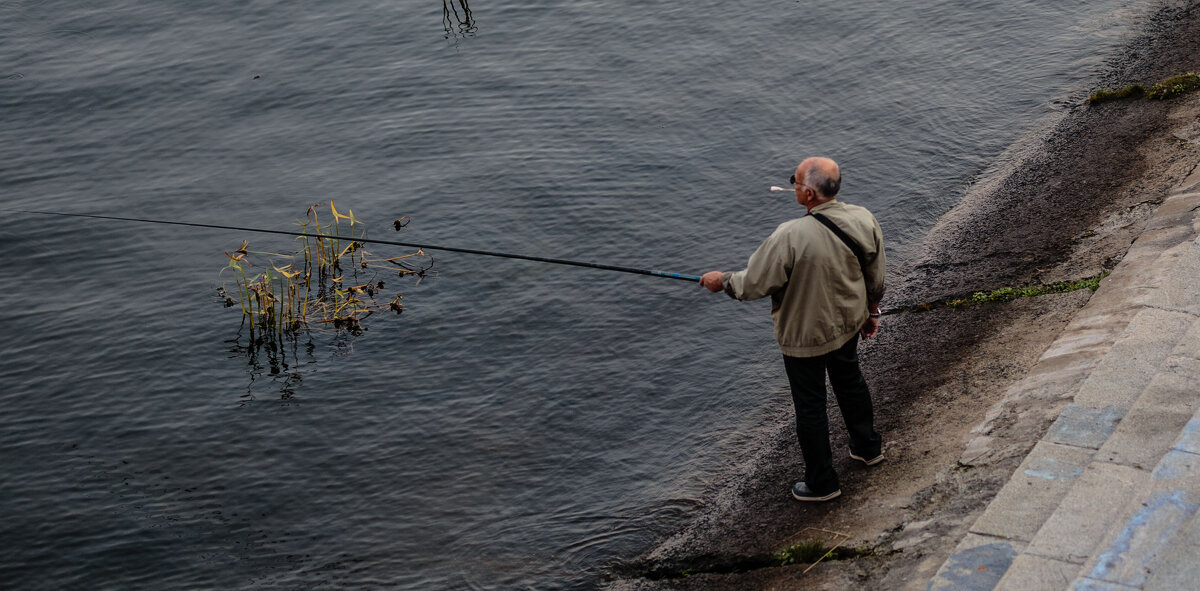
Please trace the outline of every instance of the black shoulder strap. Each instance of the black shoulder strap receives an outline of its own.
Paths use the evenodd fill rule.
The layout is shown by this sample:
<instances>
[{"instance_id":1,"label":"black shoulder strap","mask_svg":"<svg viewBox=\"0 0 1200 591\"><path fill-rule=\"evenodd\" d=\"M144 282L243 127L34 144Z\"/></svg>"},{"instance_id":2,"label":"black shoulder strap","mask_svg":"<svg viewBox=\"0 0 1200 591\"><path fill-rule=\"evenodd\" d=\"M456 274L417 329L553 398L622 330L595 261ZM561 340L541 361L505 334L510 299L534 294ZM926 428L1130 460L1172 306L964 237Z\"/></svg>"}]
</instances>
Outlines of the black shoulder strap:
<instances>
[{"instance_id":1,"label":"black shoulder strap","mask_svg":"<svg viewBox=\"0 0 1200 591\"><path fill-rule=\"evenodd\" d=\"M813 213L812 216L829 229L849 247L858 260L865 278L866 259L862 248L831 220L819 213Z\"/></svg>"}]
</instances>

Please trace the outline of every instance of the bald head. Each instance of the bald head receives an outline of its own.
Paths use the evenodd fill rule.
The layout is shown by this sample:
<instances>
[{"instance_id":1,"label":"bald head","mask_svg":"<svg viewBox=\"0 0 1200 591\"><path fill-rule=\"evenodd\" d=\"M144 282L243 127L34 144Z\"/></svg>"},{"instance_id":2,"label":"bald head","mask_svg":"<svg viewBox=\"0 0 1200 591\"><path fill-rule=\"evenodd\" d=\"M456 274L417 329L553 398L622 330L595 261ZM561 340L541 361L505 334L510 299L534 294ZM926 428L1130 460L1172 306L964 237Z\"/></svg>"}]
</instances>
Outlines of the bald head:
<instances>
[{"instance_id":1,"label":"bald head","mask_svg":"<svg viewBox=\"0 0 1200 591\"><path fill-rule=\"evenodd\" d=\"M802 186L810 188L817 193L817 198L821 200L831 199L835 197L840 188L840 171L836 162L829 158L823 157L812 157L804 159L797 167L795 173L797 189Z\"/></svg>"}]
</instances>

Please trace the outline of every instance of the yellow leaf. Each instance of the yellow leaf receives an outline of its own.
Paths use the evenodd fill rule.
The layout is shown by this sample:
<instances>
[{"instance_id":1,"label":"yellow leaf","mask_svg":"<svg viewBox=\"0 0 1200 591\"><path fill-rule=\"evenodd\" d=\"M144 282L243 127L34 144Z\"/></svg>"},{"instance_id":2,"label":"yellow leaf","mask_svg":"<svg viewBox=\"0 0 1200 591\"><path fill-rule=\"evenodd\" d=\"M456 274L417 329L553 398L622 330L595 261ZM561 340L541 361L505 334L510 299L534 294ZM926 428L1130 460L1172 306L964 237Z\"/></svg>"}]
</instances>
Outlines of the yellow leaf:
<instances>
[{"instance_id":1,"label":"yellow leaf","mask_svg":"<svg viewBox=\"0 0 1200 591\"><path fill-rule=\"evenodd\" d=\"M284 268L273 266L274 270L280 273L286 277L286 278L290 279L298 275L300 271L287 271L292 267L289 265Z\"/></svg>"},{"instance_id":2,"label":"yellow leaf","mask_svg":"<svg viewBox=\"0 0 1200 591\"><path fill-rule=\"evenodd\" d=\"M341 213L336 209L332 200L330 202L330 207L331 211L335 218L335 220L339 218L342 219L351 219L350 216L345 215Z\"/></svg>"}]
</instances>

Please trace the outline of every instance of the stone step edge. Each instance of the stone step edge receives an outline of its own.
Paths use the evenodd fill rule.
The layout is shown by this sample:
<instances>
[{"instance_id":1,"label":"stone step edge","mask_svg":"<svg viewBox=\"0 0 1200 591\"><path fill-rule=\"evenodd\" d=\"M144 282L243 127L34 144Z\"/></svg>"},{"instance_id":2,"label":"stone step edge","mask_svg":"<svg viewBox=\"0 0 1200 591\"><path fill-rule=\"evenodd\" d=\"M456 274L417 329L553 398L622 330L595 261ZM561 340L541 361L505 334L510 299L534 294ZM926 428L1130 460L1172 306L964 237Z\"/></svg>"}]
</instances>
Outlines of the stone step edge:
<instances>
[{"instance_id":1,"label":"stone step edge","mask_svg":"<svg viewBox=\"0 0 1200 591\"><path fill-rule=\"evenodd\" d=\"M1099 306L1085 305L1055 342L1050 345L1027 376L1011 387L1004 398L993 406L981 424L971 431L975 435L965 449L959 464L975 465L1003 460L1022 448L1019 444L1008 443L1000 450L995 449L995 424L1006 406L1023 402L1032 397L1044 397L1056 387L1061 388L1059 395L1072 400L1094 369L1107 355L1124 334L1135 316L1152 305L1135 299L1122 306L1112 306L1110 301ZM1027 543L976 533L974 524L952 554L942 565L928 585L929 590L955 588L994 589L1014 560L1024 552ZM1195 212L1200 201L1200 193L1176 190L1148 222L1148 228L1163 229L1179 224L1182 210ZM1135 264L1144 264L1146 251L1155 249L1159 258L1166 252L1144 242L1140 246L1135 241L1130 253L1136 249L1143 257L1126 257L1114 270L1114 276ZM1066 406L1065 402L1053 407L1056 420ZM972 556L979 559L974 571L970 567ZM1200 178L1200 164L1190 176ZM1123 299L1121 293L1113 293L1108 299ZM1068 332L1081 338L1067 340ZM1103 281L1097 296L1106 288ZM1040 437L1030 449L1036 449ZM1188 188L1194 188L1197 183L1193 181ZM1026 422L1037 422L1035 416Z\"/></svg>"}]
</instances>

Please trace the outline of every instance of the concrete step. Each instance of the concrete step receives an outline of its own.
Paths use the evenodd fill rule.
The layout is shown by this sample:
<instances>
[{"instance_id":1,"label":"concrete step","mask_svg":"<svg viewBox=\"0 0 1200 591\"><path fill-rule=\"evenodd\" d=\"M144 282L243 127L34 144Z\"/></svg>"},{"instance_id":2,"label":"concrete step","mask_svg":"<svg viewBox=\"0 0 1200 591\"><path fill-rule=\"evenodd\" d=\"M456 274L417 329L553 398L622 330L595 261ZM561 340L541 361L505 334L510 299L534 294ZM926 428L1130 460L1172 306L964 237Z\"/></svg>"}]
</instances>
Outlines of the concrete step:
<instances>
[{"instance_id":1,"label":"concrete step","mask_svg":"<svg viewBox=\"0 0 1200 591\"><path fill-rule=\"evenodd\" d=\"M1101 485L1111 469L1093 466L1100 451L1118 431L1122 442L1130 442L1145 429L1121 428L1128 415L1134 425L1144 425L1143 419L1160 409L1155 395L1145 401L1146 410L1137 404L1153 385L1159 370L1183 339L1194 319L1189 315L1147 308L1138 313L1103 358L1096 363L1075 397L1078 402L1067 406L973 526L950 559L946 561L928 588L933 589L995 589L1017 559L1022 573L1027 569L1025 563L1041 561L1047 557L1029 552L1029 546L1067 498L1082 477L1086 476L1077 500L1071 506L1092 500L1092 487ZM1063 577L1061 588L1074 578L1091 549L1063 549L1074 559L1052 567L1053 576ZM1133 462L1150 461L1123 446L1104 450L1115 458L1123 453ZM1013 577L1013 589L1031 589L1020 577ZM1086 538L1095 542L1108 527L1101 527ZM1160 447L1160 457L1175 437L1173 433ZM1037 544L1049 544L1050 531ZM1190 413L1176 426L1174 433L1190 418ZM1130 487L1137 482L1136 477L1129 477Z\"/></svg>"},{"instance_id":2,"label":"concrete step","mask_svg":"<svg viewBox=\"0 0 1200 591\"><path fill-rule=\"evenodd\" d=\"M1168 454L1200 404L1200 317L1177 311L1143 308L1092 371L1075 396L991 503L928 587L934 589L1063 589L1080 574L1087 561L1092 560L1110 527L1133 504L1141 504L1152 470Z\"/></svg>"},{"instance_id":3,"label":"concrete step","mask_svg":"<svg viewBox=\"0 0 1200 591\"><path fill-rule=\"evenodd\" d=\"M1162 567L1168 558L1178 561L1172 554L1178 547L1178 540L1186 537L1188 531L1194 529L1194 520L1200 505L1200 455L1174 450L1166 455L1150 477L1143 495L1139 495L1128 504L1094 554L1088 560L1069 589L1076 590L1109 589L1146 589L1152 577L1162 574L1172 575ZM1195 584L1168 589L1195 589Z\"/></svg>"},{"instance_id":4,"label":"concrete step","mask_svg":"<svg viewBox=\"0 0 1200 591\"><path fill-rule=\"evenodd\" d=\"M1152 573L1163 549L1171 548L1183 520L1192 519L1200 494L1200 412L1195 412L1180 428L1164 420L1162 432L1174 432L1173 442L1163 447L1153 473L1140 467L1137 460L1118 462L1131 456L1127 453L1107 454L1107 450L1119 451L1124 421L1098 451L1063 500L999 581L996 589L1065 589L1072 580L1079 589L1104 588L1103 584L1143 585L1136 575L1140 568ZM1200 335L1200 320L1196 323L1131 410L1130 417L1172 398L1185 398L1191 401L1172 406L1195 409L1200 392L1200 381L1178 381L1176 371L1184 370L1183 353ZM1130 438L1124 444L1139 447L1138 455L1151 453L1140 441ZM1139 541L1139 545L1129 547L1130 541ZM1151 439L1162 439L1156 433Z\"/></svg>"},{"instance_id":5,"label":"concrete step","mask_svg":"<svg viewBox=\"0 0 1200 591\"><path fill-rule=\"evenodd\" d=\"M1189 408L1192 413L1160 460L1147 480L1119 514L1093 513L1092 519L1113 524L1097 546L1073 585L1072 589L1104 589L1111 585L1140 589L1190 589L1200 587L1200 579L1193 579L1189 584L1178 585L1181 570L1200 574L1195 558L1200 547L1200 524L1197 520L1197 511L1200 507L1200 320L1197 320L1147 389L1145 408L1155 404L1172 407L1159 423L1162 431L1170 430L1180 409ZM1141 471L1130 459L1142 452L1114 453L1115 461L1126 460L1125 464L1112 463L1113 470ZM1160 436L1150 435L1150 442L1134 436L1123 445L1152 445ZM1106 446L1115 448L1123 442L1114 437Z\"/></svg>"},{"instance_id":6,"label":"concrete step","mask_svg":"<svg viewBox=\"0 0 1200 591\"><path fill-rule=\"evenodd\" d=\"M1173 591L1196 588L1200 583L1200 562L1196 558L1200 553L1200 516L1194 516L1181 533L1172 543L1158 568L1153 572L1143 590L1148 591Z\"/></svg>"},{"instance_id":7,"label":"concrete step","mask_svg":"<svg viewBox=\"0 0 1200 591\"><path fill-rule=\"evenodd\" d=\"M1010 396L1043 401L1058 414L1048 430L1026 429L1016 435L1036 444L928 585L928 589L1200 589L1200 577L1178 587L1177 565L1193 560L1200 545L1200 414L1200 221L1200 167L1195 180L1172 194L1162 205L1120 264L1025 380L1010 389ZM997 446L992 434L1005 413L992 409L963 458L987 458ZM1077 367L1082 380L1062 379ZM1021 441L1002 442L1020 450ZM1200 573L1200 567L1188 566L1188 572Z\"/></svg>"}]
</instances>

